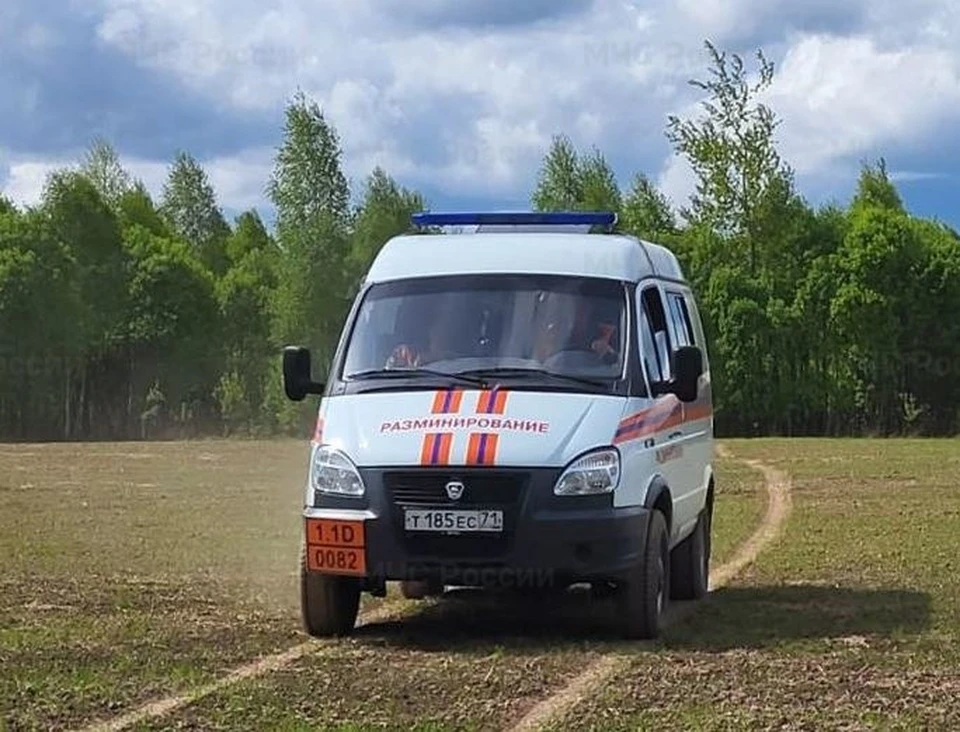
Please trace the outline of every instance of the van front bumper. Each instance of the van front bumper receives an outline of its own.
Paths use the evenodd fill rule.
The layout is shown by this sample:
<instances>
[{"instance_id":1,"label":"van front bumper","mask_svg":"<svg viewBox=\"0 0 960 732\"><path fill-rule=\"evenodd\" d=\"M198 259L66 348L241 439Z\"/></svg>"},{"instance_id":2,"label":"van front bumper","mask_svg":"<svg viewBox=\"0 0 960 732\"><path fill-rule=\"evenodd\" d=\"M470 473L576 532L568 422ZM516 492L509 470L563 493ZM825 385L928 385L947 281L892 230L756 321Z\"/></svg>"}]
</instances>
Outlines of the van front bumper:
<instances>
[{"instance_id":1,"label":"van front bumper","mask_svg":"<svg viewBox=\"0 0 960 732\"><path fill-rule=\"evenodd\" d=\"M634 572L642 559L650 511L641 506L613 508L611 495L559 497L552 493L559 471L552 469L426 469L361 470L367 492L363 499L321 499L322 506L305 510L305 517L364 521L367 587L374 588L386 581L427 580L449 585L493 586L540 589L563 587L576 582L618 581ZM503 510L504 531L451 534L405 531L404 512L407 508ZM467 487L461 500L453 501L445 496L444 483L455 478Z\"/></svg>"}]
</instances>

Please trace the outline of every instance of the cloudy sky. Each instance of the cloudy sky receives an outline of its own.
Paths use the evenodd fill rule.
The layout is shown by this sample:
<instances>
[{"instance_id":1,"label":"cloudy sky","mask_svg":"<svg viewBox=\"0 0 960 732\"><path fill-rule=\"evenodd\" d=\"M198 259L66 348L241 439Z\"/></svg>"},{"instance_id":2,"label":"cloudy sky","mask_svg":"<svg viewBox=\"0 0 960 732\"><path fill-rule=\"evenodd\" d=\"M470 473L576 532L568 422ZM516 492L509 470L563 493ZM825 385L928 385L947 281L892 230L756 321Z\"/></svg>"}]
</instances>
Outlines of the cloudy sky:
<instances>
[{"instance_id":1,"label":"cloudy sky","mask_svg":"<svg viewBox=\"0 0 960 732\"><path fill-rule=\"evenodd\" d=\"M50 169L76 160L95 135L111 139L131 171L157 192L176 149L187 149L204 162L229 215L255 205L269 218L263 191L280 137L284 104L299 87L320 102L342 137L347 172L356 184L378 163L405 184L422 190L434 208L525 208L538 162L554 133L565 132L582 148L600 147L625 185L636 170L649 174L679 204L692 188L688 170L673 157L663 132L667 113L691 112L698 99L686 80L705 73L704 39L745 55L761 46L778 68L768 99L780 116L779 144L810 201L848 200L861 161L884 156L911 210L960 225L960 4L953 0L647 0L104 0L3 0L0 4L0 191L23 203L35 202Z\"/></svg>"}]
</instances>

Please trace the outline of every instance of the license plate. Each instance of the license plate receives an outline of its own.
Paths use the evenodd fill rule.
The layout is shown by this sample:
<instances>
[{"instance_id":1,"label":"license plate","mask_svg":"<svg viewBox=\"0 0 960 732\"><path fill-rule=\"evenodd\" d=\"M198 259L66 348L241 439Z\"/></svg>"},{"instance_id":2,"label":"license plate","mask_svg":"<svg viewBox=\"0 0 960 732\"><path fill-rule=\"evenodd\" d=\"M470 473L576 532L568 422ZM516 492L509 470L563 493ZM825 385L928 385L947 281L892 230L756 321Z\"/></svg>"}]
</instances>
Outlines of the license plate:
<instances>
[{"instance_id":1,"label":"license plate","mask_svg":"<svg viewBox=\"0 0 960 732\"><path fill-rule=\"evenodd\" d=\"M350 521L312 518L306 520L307 558L307 567L309 571L331 574L366 576L365 534L363 521Z\"/></svg>"},{"instance_id":2,"label":"license plate","mask_svg":"<svg viewBox=\"0 0 960 732\"><path fill-rule=\"evenodd\" d=\"M449 532L503 532L503 512L496 510L449 510L407 509L405 513L405 530L410 531Z\"/></svg>"}]
</instances>

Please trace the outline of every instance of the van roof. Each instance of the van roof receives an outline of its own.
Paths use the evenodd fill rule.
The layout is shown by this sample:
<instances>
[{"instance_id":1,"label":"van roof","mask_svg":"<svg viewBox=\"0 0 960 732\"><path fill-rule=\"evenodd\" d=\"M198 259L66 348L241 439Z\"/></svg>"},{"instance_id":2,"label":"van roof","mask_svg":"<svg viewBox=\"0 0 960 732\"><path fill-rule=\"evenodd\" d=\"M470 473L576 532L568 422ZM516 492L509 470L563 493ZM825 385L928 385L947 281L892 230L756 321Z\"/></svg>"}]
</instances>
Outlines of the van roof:
<instances>
[{"instance_id":1,"label":"van roof","mask_svg":"<svg viewBox=\"0 0 960 732\"><path fill-rule=\"evenodd\" d=\"M383 246L367 273L366 281L371 283L420 277L467 274L512 274L533 273L594 277L636 282L646 277L655 276L684 281L682 270L675 255L666 247L625 235L569 233L499 232L491 233L404 235L393 238Z\"/></svg>"}]
</instances>

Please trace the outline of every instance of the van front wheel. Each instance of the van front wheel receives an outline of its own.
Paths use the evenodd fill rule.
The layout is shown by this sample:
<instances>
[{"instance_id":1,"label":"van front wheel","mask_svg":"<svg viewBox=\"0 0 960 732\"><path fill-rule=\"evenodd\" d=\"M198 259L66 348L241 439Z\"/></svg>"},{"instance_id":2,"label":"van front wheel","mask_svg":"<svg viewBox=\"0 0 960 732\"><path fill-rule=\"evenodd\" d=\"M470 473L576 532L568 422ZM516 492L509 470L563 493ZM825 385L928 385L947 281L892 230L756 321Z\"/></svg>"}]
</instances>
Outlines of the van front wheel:
<instances>
[{"instance_id":1,"label":"van front wheel","mask_svg":"<svg viewBox=\"0 0 960 732\"><path fill-rule=\"evenodd\" d=\"M301 551L300 570L301 600L301 611L303 626L306 633L313 637L343 636L353 632L359 608L360 592L359 581L354 578L314 573L307 570L305 551Z\"/></svg>"},{"instance_id":2,"label":"van front wheel","mask_svg":"<svg viewBox=\"0 0 960 732\"><path fill-rule=\"evenodd\" d=\"M666 520L660 511L654 510L650 517L643 559L634 574L619 588L618 607L621 627L625 636L632 639L652 639L659 636L669 599L670 569L670 558Z\"/></svg>"},{"instance_id":3,"label":"van front wheel","mask_svg":"<svg viewBox=\"0 0 960 732\"><path fill-rule=\"evenodd\" d=\"M692 533L674 549L671 563L672 575L671 580L672 598L680 600L695 600L704 597L708 592L710 547L710 530L711 518L708 506L701 513Z\"/></svg>"}]
</instances>

